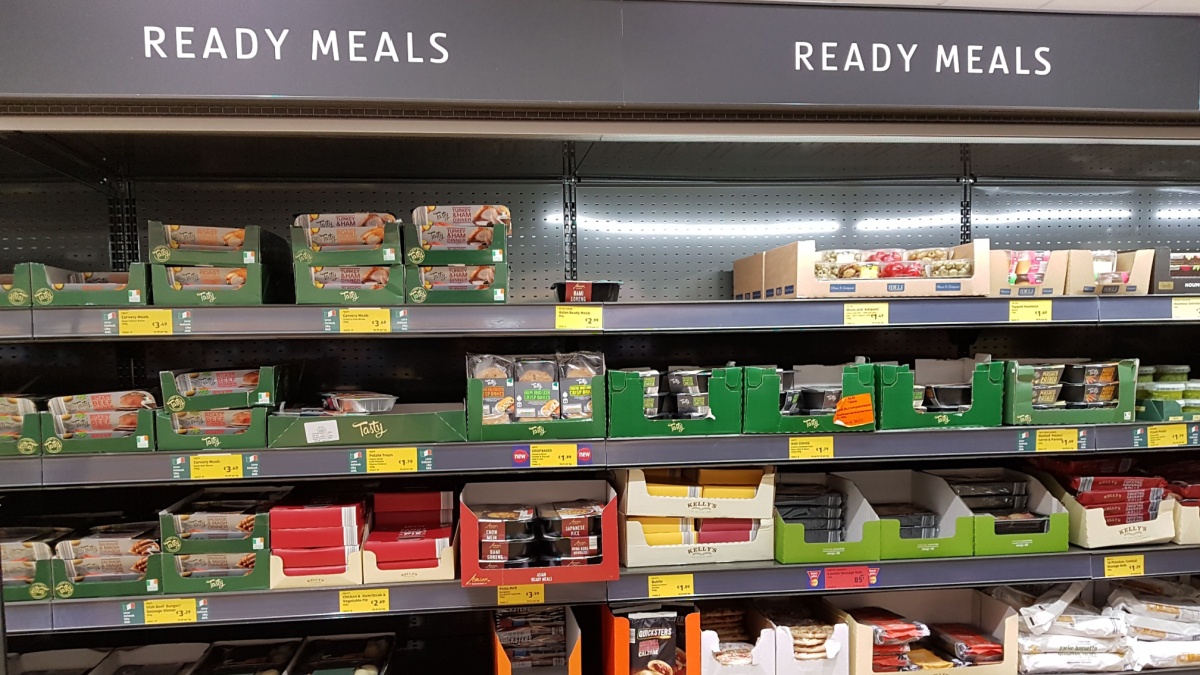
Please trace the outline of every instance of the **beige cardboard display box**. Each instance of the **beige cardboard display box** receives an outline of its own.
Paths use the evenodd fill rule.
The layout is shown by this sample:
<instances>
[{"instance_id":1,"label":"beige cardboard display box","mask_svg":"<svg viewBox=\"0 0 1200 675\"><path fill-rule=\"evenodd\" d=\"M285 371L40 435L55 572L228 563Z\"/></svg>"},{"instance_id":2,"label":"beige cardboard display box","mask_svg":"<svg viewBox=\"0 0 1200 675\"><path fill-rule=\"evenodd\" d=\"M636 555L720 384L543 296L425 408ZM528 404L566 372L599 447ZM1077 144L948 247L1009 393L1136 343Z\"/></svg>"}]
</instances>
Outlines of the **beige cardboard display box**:
<instances>
[{"instance_id":1,"label":"beige cardboard display box","mask_svg":"<svg viewBox=\"0 0 1200 675\"><path fill-rule=\"evenodd\" d=\"M733 266L733 292L735 300L755 300L763 298L765 253L757 253L750 256L736 260Z\"/></svg>"},{"instance_id":2,"label":"beige cardboard display box","mask_svg":"<svg viewBox=\"0 0 1200 675\"><path fill-rule=\"evenodd\" d=\"M74 671L87 672L102 662L110 651L106 650L80 649L60 649L60 650L36 652L21 654L9 654L6 661L7 675L20 675L48 671Z\"/></svg>"},{"instance_id":3,"label":"beige cardboard display box","mask_svg":"<svg viewBox=\"0 0 1200 675\"><path fill-rule=\"evenodd\" d=\"M773 624L752 607L747 606L744 620L748 635L758 635L751 653L751 665L724 665L717 661L714 655L721 641L717 631L701 631L701 655L700 674L705 675L777 675L776 660L777 649L776 638L776 630ZM787 640L788 652L790 659L792 642L789 632ZM703 610L701 612L703 622Z\"/></svg>"},{"instance_id":4,"label":"beige cardboard display box","mask_svg":"<svg viewBox=\"0 0 1200 675\"><path fill-rule=\"evenodd\" d=\"M373 551L365 550L361 551L363 578L363 584L383 584L451 580L456 578L456 564L459 542L459 534L456 529L451 545L442 550L439 556L439 562L436 567L413 569L383 570L378 567L377 556Z\"/></svg>"},{"instance_id":5,"label":"beige cardboard display box","mask_svg":"<svg viewBox=\"0 0 1200 675\"><path fill-rule=\"evenodd\" d=\"M990 250L991 296L1015 299L1056 297L1065 295L1067 291L1066 281L1068 268L1069 252L1064 250L1051 251L1046 269L1043 274L1043 282L1039 284L1019 284L1013 285L1009 283L1009 250Z\"/></svg>"},{"instance_id":6,"label":"beige cardboard display box","mask_svg":"<svg viewBox=\"0 0 1200 675\"><path fill-rule=\"evenodd\" d=\"M199 661L209 647L208 643L173 643L115 649L87 675L113 675L123 668L133 666L165 666L177 664L189 666ZM186 667L182 672L188 672Z\"/></svg>"},{"instance_id":7,"label":"beige cardboard display box","mask_svg":"<svg viewBox=\"0 0 1200 675\"><path fill-rule=\"evenodd\" d=\"M764 299L813 298L846 298L936 297L987 296L991 291L991 259L988 239L977 239L970 243L952 247L952 259L972 259L972 275L968 277L933 277L921 278L903 277L870 279L846 278L829 281L816 279L815 265L820 257L815 241L793 242L766 252L764 272Z\"/></svg>"},{"instance_id":8,"label":"beige cardboard display box","mask_svg":"<svg viewBox=\"0 0 1200 675\"><path fill-rule=\"evenodd\" d=\"M740 542L664 545L648 545L641 522L629 518L624 514L619 514L622 535L621 550L621 563L626 567L641 567L665 565L683 565L771 560L774 555L774 522L772 518L762 519L752 541Z\"/></svg>"},{"instance_id":9,"label":"beige cardboard display box","mask_svg":"<svg viewBox=\"0 0 1200 675\"><path fill-rule=\"evenodd\" d=\"M971 666L957 671L967 675L1016 675L1018 656L1018 614L1011 607L983 593L969 589L929 589L916 591L837 595L824 598L825 602L836 610L849 627L851 651L850 670L853 675L867 675L873 672L874 633L872 627L857 623L845 610L873 606L884 608L909 619L929 624L961 623L972 625L1002 644L1004 656L1002 662Z\"/></svg>"},{"instance_id":10,"label":"beige cardboard display box","mask_svg":"<svg viewBox=\"0 0 1200 675\"><path fill-rule=\"evenodd\" d=\"M1098 284L1095 278L1093 252L1089 250L1069 250L1067 277L1067 295L1147 295L1150 288L1150 278L1154 260L1154 249L1141 249L1141 250L1118 252L1117 257L1116 271L1129 272L1128 282L1119 284Z\"/></svg>"},{"instance_id":11,"label":"beige cardboard display box","mask_svg":"<svg viewBox=\"0 0 1200 675\"><path fill-rule=\"evenodd\" d=\"M1066 508L1070 517L1070 543L1085 548L1095 548L1162 543L1173 541L1176 535L1175 527L1177 502L1173 499L1164 499L1160 506L1158 515L1153 521L1114 525L1107 525L1102 509L1088 509L1079 504L1051 475L1043 472L1029 471L1030 475L1037 477L1046 487Z\"/></svg>"},{"instance_id":12,"label":"beige cardboard display box","mask_svg":"<svg viewBox=\"0 0 1200 675\"><path fill-rule=\"evenodd\" d=\"M355 586L363 584L363 566L361 552L348 554L346 570L342 573L322 575L288 575L284 573L283 559L271 554L270 563L271 567L270 584L270 589L332 587Z\"/></svg>"},{"instance_id":13,"label":"beige cardboard display box","mask_svg":"<svg viewBox=\"0 0 1200 675\"><path fill-rule=\"evenodd\" d=\"M1177 503L1174 506L1176 532L1172 541L1177 544L1200 544L1200 507L1194 506L1183 506Z\"/></svg>"},{"instance_id":14,"label":"beige cardboard display box","mask_svg":"<svg viewBox=\"0 0 1200 675\"><path fill-rule=\"evenodd\" d=\"M767 467L763 473L753 499L651 496L647 491L645 471L638 469L623 470L615 472L619 490L619 511L625 515L701 518L735 518L772 519L774 501L776 473L774 467Z\"/></svg>"},{"instance_id":15,"label":"beige cardboard display box","mask_svg":"<svg viewBox=\"0 0 1200 675\"><path fill-rule=\"evenodd\" d=\"M793 638L788 626L775 626L776 655L775 660L775 675L850 675L850 645L848 625L833 617L834 635L827 639L825 645L828 659L796 660L793 648Z\"/></svg>"}]
</instances>

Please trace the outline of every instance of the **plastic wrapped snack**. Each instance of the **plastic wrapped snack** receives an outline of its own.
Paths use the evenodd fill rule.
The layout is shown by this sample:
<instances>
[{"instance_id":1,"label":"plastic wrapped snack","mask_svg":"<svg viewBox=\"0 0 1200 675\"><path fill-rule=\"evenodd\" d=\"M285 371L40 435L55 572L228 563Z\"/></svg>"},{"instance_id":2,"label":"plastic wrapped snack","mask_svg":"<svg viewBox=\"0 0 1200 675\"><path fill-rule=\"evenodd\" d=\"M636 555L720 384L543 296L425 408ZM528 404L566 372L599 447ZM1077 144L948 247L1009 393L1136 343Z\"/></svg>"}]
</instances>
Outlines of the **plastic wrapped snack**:
<instances>
[{"instance_id":1,"label":"plastic wrapped snack","mask_svg":"<svg viewBox=\"0 0 1200 675\"><path fill-rule=\"evenodd\" d=\"M511 359L501 356L489 355L467 354L467 374L469 378L482 380L482 424L510 424L516 401L514 393L513 372L514 368Z\"/></svg>"},{"instance_id":2,"label":"plastic wrapped snack","mask_svg":"<svg viewBox=\"0 0 1200 675\"><path fill-rule=\"evenodd\" d=\"M972 664L990 663L1003 660L1003 646L974 626L963 624L932 624L928 626L931 633L930 639L949 654Z\"/></svg>"},{"instance_id":3,"label":"plastic wrapped snack","mask_svg":"<svg viewBox=\"0 0 1200 675\"><path fill-rule=\"evenodd\" d=\"M443 266L425 266L418 268L421 286L428 290L482 290L490 288L496 277L496 267L491 265L447 265Z\"/></svg>"},{"instance_id":4,"label":"plastic wrapped snack","mask_svg":"<svg viewBox=\"0 0 1200 675\"><path fill-rule=\"evenodd\" d=\"M592 388L592 378L605 375L604 354L592 352L576 352L557 355L559 378L559 390L561 402L561 418L566 419L591 419L593 395Z\"/></svg>"},{"instance_id":5,"label":"plastic wrapped snack","mask_svg":"<svg viewBox=\"0 0 1200 675\"><path fill-rule=\"evenodd\" d=\"M386 212L372 213L362 212L358 213L308 214L302 214L296 217L292 227L313 228L368 228L381 227L385 224L397 221L395 216Z\"/></svg>"},{"instance_id":6,"label":"plastic wrapped snack","mask_svg":"<svg viewBox=\"0 0 1200 675\"><path fill-rule=\"evenodd\" d=\"M390 276L390 268L386 266L356 266L322 267L309 267L313 285L320 289L326 288L342 290L375 290L384 288L388 283Z\"/></svg>"},{"instance_id":7,"label":"plastic wrapped snack","mask_svg":"<svg viewBox=\"0 0 1200 675\"><path fill-rule=\"evenodd\" d=\"M1121 586L1112 592L1108 600L1108 606L1131 614L1161 619L1200 623L1200 600L1143 594Z\"/></svg>"},{"instance_id":8,"label":"plastic wrapped snack","mask_svg":"<svg viewBox=\"0 0 1200 675\"><path fill-rule=\"evenodd\" d=\"M243 267L234 268L224 267L190 266L168 266L167 271L169 285L176 290L186 289L199 291L204 290L227 290L240 288L247 282L247 269Z\"/></svg>"},{"instance_id":9,"label":"plastic wrapped snack","mask_svg":"<svg viewBox=\"0 0 1200 675\"><path fill-rule=\"evenodd\" d=\"M795 506L811 507L815 506L824 507L841 507L844 502L844 496L841 492L821 484L785 484L777 485L775 502L776 506L786 507Z\"/></svg>"},{"instance_id":10,"label":"plastic wrapped snack","mask_svg":"<svg viewBox=\"0 0 1200 675\"><path fill-rule=\"evenodd\" d=\"M252 391L259 386L260 376L260 369L243 369L240 370L210 371L180 374L175 377L176 386L180 393L186 396L223 394L238 392Z\"/></svg>"},{"instance_id":11,"label":"plastic wrapped snack","mask_svg":"<svg viewBox=\"0 0 1200 675\"><path fill-rule=\"evenodd\" d=\"M926 637L930 635L930 629L923 623L909 620L888 610L877 607L866 607L847 610L856 622L872 627L875 645L888 645L905 644Z\"/></svg>"},{"instance_id":12,"label":"plastic wrapped snack","mask_svg":"<svg viewBox=\"0 0 1200 675\"><path fill-rule=\"evenodd\" d=\"M1134 659L1133 651L1122 653L1067 653L1045 654L1022 654L1020 658L1020 672L1026 675L1039 675L1047 673L1076 673L1119 672L1133 669Z\"/></svg>"},{"instance_id":13,"label":"plastic wrapped snack","mask_svg":"<svg viewBox=\"0 0 1200 675\"><path fill-rule=\"evenodd\" d=\"M64 396L52 398L48 401L48 410L57 415L65 415L70 413L100 411L115 411L136 410L142 408L152 409L157 408L156 400L149 392L138 390Z\"/></svg>"},{"instance_id":14,"label":"plastic wrapped snack","mask_svg":"<svg viewBox=\"0 0 1200 675\"><path fill-rule=\"evenodd\" d=\"M555 359L548 357L525 357L516 361L514 372L515 415L518 421L545 421L559 418L561 409L559 386L559 366Z\"/></svg>"},{"instance_id":15,"label":"plastic wrapped snack","mask_svg":"<svg viewBox=\"0 0 1200 675\"><path fill-rule=\"evenodd\" d=\"M187 251L223 251L238 250L242 247L245 237L245 228L234 228L169 224L163 224L164 236L170 248Z\"/></svg>"},{"instance_id":16,"label":"plastic wrapped snack","mask_svg":"<svg viewBox=\"0 0 1200 675\"><path fill-rule=\"evenodd\" d=\"M1080 636L1055 634L1033 635L1022 633L1018 636L1018 652L1024 654L1073 653L1081 654L1088 653L1126 653L1129 649L1131 641L1125 637L1097 638Z\"/></svg>"},{"instance_id":17,"label":"plastic wrapped snack","mask_svg":"<svg viewBox=\"0 0 1200 675\"><path fill-rule=\"evenodd\" d=\"M382 244L385 236L384 227L380 225L372 227L311 227L304 230L309 248L315 251L341 251L370 250L379 248Z\"/></svg>"},{"instance_id":18,"label":"plastic wrapped snack","mask_svg":"<svg viewBox=\"0 0 1200 675\"><path fill-rule=\"evenodd\" d=\"M886 504L873 504L872 506L877 516L881 519L889 519L899 521L901 528L922 527L935 527L938 523L938 518L936 514L916 505L907 503L888 503Z\"/></svg>"},{"instance_id":19,"label":"plastic wrapped snack","mask_svg":"<svg viewBox=\"0 0 1200 675\"><path fill-rule=\"evenodd\" d=\"M509 207L502 205L462 205L440 206L433 205L414 208L412 214L413 222L417 225L464 225L468 224L481 226L492 225L511 226L511 213Z\"/></svg>"}]
</instances>

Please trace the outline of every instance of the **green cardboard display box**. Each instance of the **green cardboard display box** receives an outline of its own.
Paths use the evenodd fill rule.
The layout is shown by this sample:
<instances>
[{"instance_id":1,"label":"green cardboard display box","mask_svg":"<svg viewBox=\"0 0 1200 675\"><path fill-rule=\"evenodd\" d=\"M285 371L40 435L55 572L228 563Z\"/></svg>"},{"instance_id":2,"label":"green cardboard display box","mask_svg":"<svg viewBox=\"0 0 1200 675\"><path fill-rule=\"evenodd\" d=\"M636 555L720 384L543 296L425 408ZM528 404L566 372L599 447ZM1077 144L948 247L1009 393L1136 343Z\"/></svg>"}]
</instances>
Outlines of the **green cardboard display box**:
<instances>
[{"instance_id":1,"label":"green cardboard display box","mask_svg":"<svg viewBox=\"0 0 1200 675\"><path fill-rule=\"evenodd\" d=\"M180 572L176 561L177 557L182 559L203 557L207 554L163 554L163 582L164 594L183 594L262 590L268 590L270 579L270 558L269 551L259 551L241 556L248 561L252 555L253 561L248 573L242 576L199 577Z\"/></svg>"},{"instance_id":2,"label":"green cardboard display box","mask_svg":"<svg viewBox=\"0 0 1200 675\"><path fill-rule=\"evenodd\" d=\"M33 413L22 416L21 425L21 433L18 439L0 439L0 457L7 456L33 456L40 455L42 451L42 440L41 415L46 413Z\"/></svg>"},{"instance_id":3,"label":"green cardboard display box","mask_svg":"<svg viewBox=\"0 0 1200 675\"><path fill-rule=\"evenodd\" d=\"M968 359L943 361L916 359L915 366L876 364L877 396L876 401L880 430L967 427L999 427L1002 421L1004 390L1004 361L991 361L989 356L981 355L974 360ZM914 406L914 384L968 383L972 385L970 410L954 413L918 411Z\"/></svg>"},{"instance_id":4,"label":"green cardboard display box","mask_svg":"<svg viewBox=\"0 0 1200 675\"><path fill-rule=\"evenodd\" d=\"M268 419L268 448L341 446L355 447L420 443L463 442L468 439L466 417L462 404L403 404L393 407L392 412L364 415L306 416L290 414L273 414Z\"/></svg>"},{"instance_id":5,"label":"green cardboard display box","mask_svg":"<svg viewBox=\"0 0 1200 675\"><path fill-rule=\"evenodd\" d=\"M291 255L294 263L306 266L354 266L401 265L401 239L399 222L394 221L382 225L383 237L380 244L372 248L363 248L355 250L323 250L319 244L314 245L309 242L308 236L310 228L294 226L290 227ZM352 228L342 228L348 230Z\"/></svg>"},{"instance_id":6,"label":"green cardboard display box","mask_svg":"<svg viewBox=\"0 0 1200 675\"><path fill-rule=\"evenodd\" d=\"M174 430L172 420L173 413L161 410L155 412L155 420L158 449L164 451L214 451L258 449L266 448L268 408L256 407L237 411L249 413L250 422L241 433L231 434L219 434L179 433Z\"/></svg>"},{"instance_id":7,"label":"green cardboard display box","mask_svg":"<svg viewBox=\"0 0 1200 675\"><path fill-rule=\"evenodd\" d=\"M28 308L32 306L32 300L30 263L20 263L15 265L12 274L0 274L0 290L7 294L4 302L0 304L0 309L9 309Z\"/></svg>"},{"instance_id":8,"label":"green cardboard display box","mask_svg":"<svg viewBox=\"0 0 1200 675\"><path fill-rule=\"evenodd\" d=\"M76 272L39 263L29 263L30 284L34 306L69 307L95 306L104 307L127 307L148 305L150 296L146 276L146 266L141 263L132 263L128 272ZM90 284L115 283L116 287L110 290L85 290ZM71 275L85 275L84 280L77 282L70 282Z\"/></svg>"},{"instance_id":9,"label":"green cardboard display box","mask_svg":"<svg viewBox=\"0 0 1200 675\"><path fill-rule=\"evenodd\" d=\"M987 514L974 515L974 548L976 556L1004 555L1065 552L1069 547L1069 512L1046 488L1039 480L1027 474L1006 469L950 469L926 472L939 477L949 479L958 476L976 477L985 470L999 481L1024 481L1027 485L1028 511L1035 514L1049 516L1048 530L1043 533L1013 534L997 534L995 517Z\"/></svg>"},{"instance_id":10,"label":"green cardboard display box","mask_svg":"<svg viewBox=\"0 0 1200 675\"><path fill-rule=\"evenodd\" d=\"M34 569L33 581L28 584L3 584L3 602L45 601L50 599L53 594L54 580L52 563L51 559L31 561Z\"/></svg>"},{"instance_id":11,"label":"green cardboard display box","mask_svg":"<svg viewBox=\"0 0 1200 675\"><path fill-rule=\"evenodd\" d=\"M280 369L273 366L263 366L258 369L258 384L253 390L216 394L211 394L201 391L189 392L180 392L176 379L179 375L198 371L190 370L160 371L160 384L165 408L172 412L198 411L258 407L274 407L283 397Z\"/></svg>"},{"instance_id":12,"label":"green cardboard display box","mask_svg":"<svg viewBox=\"0 0 1200 675\"><path fill-rule=\"evenodd\" d=\"M152 284L156 306L173 307L219 306L255 306L264 304L269 301L287 301L286 296L280 292L278 279L261 263L233 266L246 269L246 280L239 288L231 286L227 289L213 290L192 290L188 288L173 288L168 275L168 265L151 265Z\"/></svg>"},{"instance_id":13,"label":"green cardboard display box","mask_svg":"<svg viewBox=\"0 0 1200 675\"><path fill-rule=\"evenodd\" d=\"M975 516L944 480L931 474L906 470L878 470L874 471L840 472L834 475L852 481L870 504L913 504L937 514L938 538L909 539L900 537L900 520L879 518L880 560L886 560L954 557L966 557L974 555ZM877 517L872 508L872 516Z\"/></svg>"},{"instance_id":14,"label":"green cardboard display box","mask_svg":"<svg viewBox=\"0 0 1200 675\"><path fill-rule=\"evenodd\" d=\"M777 475L777 492L795 484L813 484L826 485L841 492L845 498L843 509L846 541L831 543L806 543L804 536L804 525L785 523L777 508L774 514L775 526L775 559L781 563L837 563L878 561L880 557L880 545L879 522L870 506L853 482L832 474L803 474L781 473Z\"/></svg>"},{"instance_id":15,"label":"green cardboard display box","mask_svg":"<svg viewBox=\"0 0 1200 675\"><path fill-rule=\"evenodd\" d=\"M152 220L148 222L148 241L151 260L153 264L182 266L201 265L227 267L239 267L250 264L267 262L269 264L287 259L287 245L281 238L253 225L242 228L220 228L201 226L166 224ZM240 229L242 234L240 247L231 246L222 250L190 250L181 248L179 244L168 239L168 230L179 232L202 230L211 231L211 236L222 238L236 237Z\"/></svg>"},{"instance_id":16,"label":"green cardboard display box","mask_svg":"<svg viewBox=\"0 0 1200 675\"><path fill-rule=\"evenodd\" d=\"M289 488L263 486L216 488L201 490L160 512L159 517L161 543L164 552L175 554L232 553L250 553L269 550L269 505L256 513L239 515L249 528L239 526L238 530L246 534L242 539L193 539L188 534L186 524L193 512L190 507L193 502L212 500L269 500L273 503L286 496ZM164 574L171 568L164 560ZM264 567L269 567L264 560Z\"/></svg>"},{"instance_id":17,"label":"green cardboard display box","mask_svg":"<svg viewBox=\"0 0 1200 675\"><path fill-rule=\"evenodd\" d=\"M431 265L436 266L452 264L485 265L506 262L507 238L507 227L503 225L488 226L492 231L492 242L488 248L477 250L449 250L445 249L433 250L422 242L421 231L427 230L432 226L420 226L410 223L402 226L404 253L404 265ZM471 229L476 226L464 225L456 225L455 228Z\"/></svg>"},{"instance_id":18,"label":"green cardboard display box","mask_svg":"<svg viewBox=\"0 0 1200 675\"><path fill-rule=\"evenodd\" d=\"M1178 400L1140 399L1135 401L1135 417L1136 421L1157 422L1191 422L1200 421L1200 413L1184 413ZM2 449L0 445L0 454L4 454Z\"/></svg>"},{"instance_id":19,"label":"green cardboard display box","mask_svg":"<svg viewBox=\"0 0 1200 675\"><path fill-rule=\"evenodd\" d=\"M840 382L842 386L842 400L857 396L846 403L859 402L858 408L870 407L869 422L852 426L835 422L836 414L812 416L782 415L780 408L780 376L774 368L745 367L745 395L743 432L749 434L778 434L829 433L851 431L871 431L875 429L874 401L875 384L874 365L863 363L843 366L797 366L794 370L794 386L800 387L806 384L827 384Z\"/></svg>"},{"instance_id":20,"label":"green cardboard display box","mask_svg":"<svg viewBox=\"0 0 1200 675\"><path fill-rule=\"evenodd\" d=\"M1116 424L1134 421L1138 359L1125 359L1118 362L1117 371L1118 376L1117 405L1110 408L1037 410L1033 408L1033 384L1034 370L1032 365L1022 365L1016 361L1006 361L1004 423L1010 425ZM1068 360L1054 360L1059 363L1084 362Z\"/></svg>"},{"instance_id":21,"label":"green cardboard display box","mask_svg":"<svg viewBox=\"0 0 1200 675\"><path fill-rule=\"evenodd\" d=\"M55 428L53 413L41 412L42 447L45 454L83 454L129 452L147 452L155 450L154 410L140 408L137 412L137 426L132 435L114 438L90 438L81 433L71 434L71 438L61 438Z\"/></svg>"},{"instance_id":22,"label":"green cardboard display box","mask_svg":"<svg viewBox=\"0 0 1200 675\"><path fill-rule=\"evenodd\" d=\"M293 264L295 287L296 304L315 304L333 306L368 306L379 307L405 304L404 284L405 274L403 267L399 265L378 266L388 270L387 281L383 288L373 289L343 289L331 287L316 287L312 274L313 269L321 270L322 266L310 266L298 261Z\"/></svg>"},{"instance_id":23,"label":"green cardboard display box","mask_svg":"<svg viewBox=\"0 0 1200 675\"><path fill-rule=\"evenodd\" d=\"M483 399L483 380L468 377L466 408L468 412L468 441L525 441L602 439L606 436L607 415L605 375L598 375L591 378L592 405L592 419L563 419L532 422L512 422L505 424L482 424Z\"/></svg>"},{"instance_id":24,"label":"green cardboard display box","mask_svg":"<svg viewBox=\"0 0 1200 675\"><path fill-rule=\"evenodd\" d=\"M609 437L614 438L740 434L742 429L742 393L743 369L739 367L713 369L708 381L710 406L713 417L687 420L673 419L652 420L645 417L643 380L634 372L609 370L608 374L609 396Z\"/></svg>"},{"instance_id":25,"label":"green cardboard display box","mask_svg":"<svg viewBox=\"0 0 1200 675\"><path fill-rule=\"evenodd\" d=\"M66 561L56 558L51 561L53 571L55 599L92 598L156 595L163 593L163 579L162 575L163 561L163 554L152 554L147 557L147 563L144 579L125 581L94 581L78 582L67 576Z\"/></svg>"},{"instance_id":26,"label":"green cardboard display box","mask_svg":"<svg viewBox=\"0 0 1200 675\"><path fill-rule=\"evenodd\" d=\"M488 288L477 290L433 290L423 283L422 271L431 266L405 266L405 288L407 292L407 301L411 304L502 304L507 301L508 273L508 264L494 264L494 279Z\"/></svg>"}]
</instances>

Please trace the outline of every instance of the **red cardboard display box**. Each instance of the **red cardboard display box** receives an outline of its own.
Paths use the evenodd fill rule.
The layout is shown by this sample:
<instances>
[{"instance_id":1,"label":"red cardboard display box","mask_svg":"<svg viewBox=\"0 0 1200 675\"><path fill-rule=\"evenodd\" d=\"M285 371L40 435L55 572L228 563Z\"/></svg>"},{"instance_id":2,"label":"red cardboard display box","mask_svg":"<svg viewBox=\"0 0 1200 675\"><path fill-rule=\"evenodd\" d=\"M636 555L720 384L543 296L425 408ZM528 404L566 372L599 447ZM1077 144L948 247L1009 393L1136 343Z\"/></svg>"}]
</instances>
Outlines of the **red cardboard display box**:
<instances>
[{"instance_id":1,"label":"red cardboard display box","mask_svg":"<svg viewBox=\"0 0 1200 675\"><path fill-rule=\"evenodd\" d=\"M606 480L565 480L467 484L461 493L460 522L461 543L460 550L462 586L469 587L531 584L580 583L616 580L619 576L619 541L616 494ZM589 499L605 504L601 517L601 562L597 564L491 570L480 568L479 518L471 506L506 504L519 504L534 507L540 504L580 500Z\"/></svg>"}]
</instances>

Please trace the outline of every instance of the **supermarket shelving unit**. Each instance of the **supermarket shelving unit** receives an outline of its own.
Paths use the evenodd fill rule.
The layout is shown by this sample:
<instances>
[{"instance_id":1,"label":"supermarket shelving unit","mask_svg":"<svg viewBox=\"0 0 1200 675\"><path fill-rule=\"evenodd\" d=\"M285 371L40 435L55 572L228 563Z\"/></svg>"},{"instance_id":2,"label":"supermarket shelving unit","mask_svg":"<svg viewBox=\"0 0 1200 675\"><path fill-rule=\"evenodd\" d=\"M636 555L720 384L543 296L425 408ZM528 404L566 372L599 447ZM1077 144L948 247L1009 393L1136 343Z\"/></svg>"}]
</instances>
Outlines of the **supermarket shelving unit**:
<instances>
[{"instance_id":1,"label":"supermarket shelving unit","mask_svg":"<svg viewBox=\"0 0 1200 675\"><path fill-rule=\"evenodd\" d=\"M513 210L511 304L498 306L406 306L385 337L325 333L321 307L192 308L191 333L152 337L105 334L101 308L0 310L0 386L33 386L44 393L135 385L166 368L268 363L301 357L337 359L332 378L435 387L437 396L461 396L461 354L467 350L519 353L563 347L602 349L616 366L726 360L834 361L857 355L956 357L975 351L1019 355L1129 355L1164 361L1192 361L1195 313L1177 311L1171 297L1054 298L1049 321L1013 321L1007 298L891 300L887 325L846 327L843 301L729 302L732 260L796 239L815 238L822 247L942 246L987 236L996 247L1200 247L1200 127L1196 113L1165 115L1067 111L907 110L580 110L294 102L16 100L0 96L0 263L44 261L86 269L118 268L144 257L146 219L226 225L258 224L283 233L294 211L384 208L398 212L425 203L507 203ZM1161 546L1111 552L1075 549L1056 555L878 562L869 588L895 589L1107 578L1110 556L1143 556L1146 575L1200 573L1200 547ZM695 598L823 593L823 567L766 563L629 570L610 584L547 585L548 604L647 600L650 576L692 574ZM174 485L181 495L197 486L172 477L171 461L188 453L0 458L0 492L61 489L80 495L87 486ZM789 458L788 436L745 436L592 441L592 471L645 466L806 464ZM837 434L827 466L863 461L1019 458L1017 426L994 429ZM209 625L338 617L338 589L215 593L205 596ZM0 655L5 635L125 629L121 599L10 603L0 613ZM623 280L622 302L605 305L602 330L557 330L550 284L563 278ZM243 480L351 479L347 448L260 450L259 474ZM480 609L496 606L494 589L464 589L457 581L390 586L389 614ZM513 472L511 443L435 444L433 471L413 476ZM1133 451L1137 425L1080 426L1090 439L1083 452Z\"/></svg>"}]
</instances>

